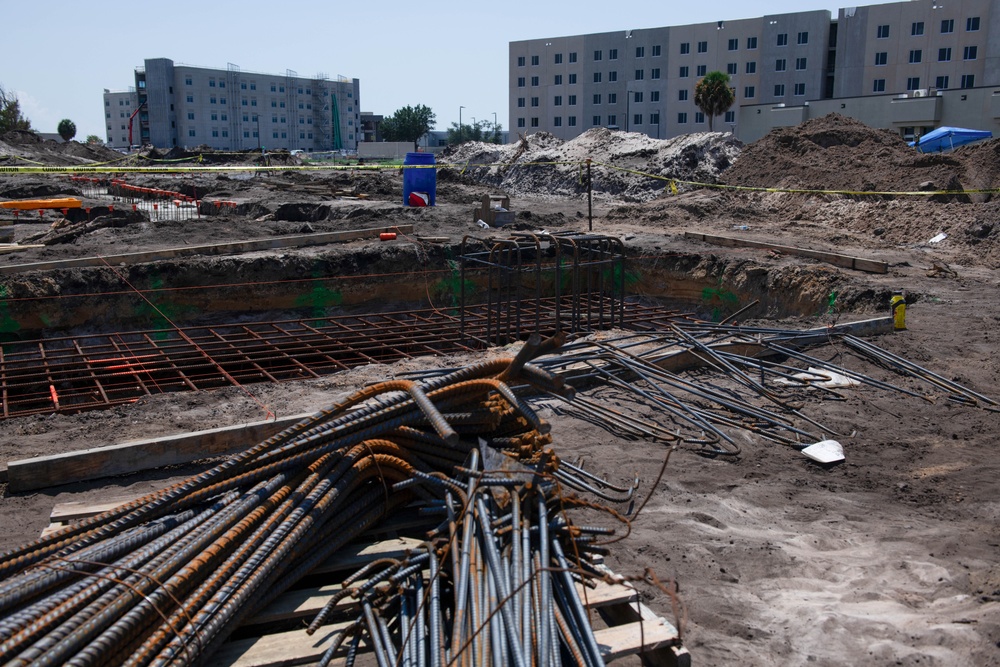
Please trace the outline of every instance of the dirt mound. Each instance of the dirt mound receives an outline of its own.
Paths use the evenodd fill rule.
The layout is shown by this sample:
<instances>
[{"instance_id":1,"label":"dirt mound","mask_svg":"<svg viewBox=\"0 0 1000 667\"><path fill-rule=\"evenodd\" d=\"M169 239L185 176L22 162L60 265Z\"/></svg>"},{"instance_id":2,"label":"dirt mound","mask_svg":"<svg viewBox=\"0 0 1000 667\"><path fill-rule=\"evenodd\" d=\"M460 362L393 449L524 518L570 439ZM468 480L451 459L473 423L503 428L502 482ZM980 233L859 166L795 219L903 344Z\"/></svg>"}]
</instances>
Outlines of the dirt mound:
<instances>
[{"instance_id":1,"label":"dirt mound","mask_svg":"<svg viewBox=\"0 0 1000 667\"><path fill-rule=\"evenodd\" d=\"M624 201L648 201L662 193L669 178L714 183L740 154L743 145L729 133L700 133L660 140L641 134L596 128L565 142L545 132L532 134L515 145L499 145L470 142L442 153L441 162L448 162L466 178L518 195L552 195L565 196L585 192L586 186L580 163L592 159L593 189L596 196L613 196ZM444 179L451 179L455 176L442 169Z\"/></svg>"},{"instance_id":2,"label":"dirt mound","mask_svg":"<svg viewBox=\"0 0 1000 667\"><path fill-rule=\"evenodd\" d=\"M7 164L17 165L25 162L48 165L65 166L108 162L123 158L122 154L102 145L80 143L75 141L63 142L45 140L35 132L14 130L0 136L0 160Z\"/></svg>"},{"instance_id":3,"label":"dirt mound","mask_svg":"<svg viewBox=\"0 0 1000 667\"><path fill-rule=\"evenodd\" d=\"M723 183L740 186L869 191L914 191L932 189L962 189L967 186L966 168L959 153L929 155L918 153L897 135L888 130L874 129L856 120L837 114L830 114L795 127L776 129L746 148L732 167L722 178Z\"/></svg>"}]
</instances>

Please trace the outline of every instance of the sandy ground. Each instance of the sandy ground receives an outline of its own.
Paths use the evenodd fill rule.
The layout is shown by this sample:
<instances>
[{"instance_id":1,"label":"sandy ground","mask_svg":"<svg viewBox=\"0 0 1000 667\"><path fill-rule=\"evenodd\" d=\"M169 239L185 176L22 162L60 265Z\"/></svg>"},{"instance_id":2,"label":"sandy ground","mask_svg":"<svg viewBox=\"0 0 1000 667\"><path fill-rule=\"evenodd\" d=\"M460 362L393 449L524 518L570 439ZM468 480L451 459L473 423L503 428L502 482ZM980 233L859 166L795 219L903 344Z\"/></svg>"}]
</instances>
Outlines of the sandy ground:
<instances>
[{"instance_id":1,"label":"sandy ground","mask_svg":"<svg viewBox=\"0 0 1000 667\"><path fill-rule=\"evenodd\" d=\"M653 496L607 561L618 573L639 575L647 567L679 584L684 611L684 640L696 665L991 665L1000 664L1000 504L996 493L1000 467L993 450L999 414L939 400L932 403L863 386L851 391L846 402L810 401L804 411L838 432L847 460L830 468L815 464L793 449L749 438L736 460L711 459L683 449L672 454L662 483L650 488L667 451L662 445L625 439L544 407L559 454L614 482L640 478L639 497ZM685 230L733 234L733 224L749 224L746 237L835 250L889 261L890 274L875 276L837 270L856 291L903 289L912 296L906 330L877 340L889 350L987 395L999 398L1000 359L997 355L1000 275L955 233L944 244L927 245L928 232L946 222L953 203L849 202L839 198L751 195L737 201L709 192L696 192L669 200L626 204L609 197L598 202L596 227L648 250L707 253L773 267L793 262L815 269L817 264L755 250L712 248L682 238ZM260 407L236 389L150 397L127 407L78 415L23 418L0 422L0 458L4 460L260 419ZM137 496L201 468L187 467L0 497L1 549L38 536L55 502ZM313 381L280 385L255 385L252 392L280 415L315 410L362 383L422 365L452 366L470 359L422 359L386 367L373 366ZM469 231L469 185L449 185L463 199L416 216L428 233L460 235ZM518 205L568 229L584 229L585 202L578 196L560 201L519 198ZM909 237L851 227L851 221L891 216L905 210ZM645 601L659 613L674 618L667 597L644 586ZM596 392L623 410L646 410L605 388ZM883 370L854 364L871 375L913 386ZM847 359L846 350L830 347L814 352L818 357ZM837 313L840 322L872 317L871 310ZM790 326L821 326L824 317L800 317ZM984 218L990 203L963 210L971 218ZM605 515L586 513L580 521L611 522ZM121 236L124 247L143 245Z\"/></svg>"}]
</instances>

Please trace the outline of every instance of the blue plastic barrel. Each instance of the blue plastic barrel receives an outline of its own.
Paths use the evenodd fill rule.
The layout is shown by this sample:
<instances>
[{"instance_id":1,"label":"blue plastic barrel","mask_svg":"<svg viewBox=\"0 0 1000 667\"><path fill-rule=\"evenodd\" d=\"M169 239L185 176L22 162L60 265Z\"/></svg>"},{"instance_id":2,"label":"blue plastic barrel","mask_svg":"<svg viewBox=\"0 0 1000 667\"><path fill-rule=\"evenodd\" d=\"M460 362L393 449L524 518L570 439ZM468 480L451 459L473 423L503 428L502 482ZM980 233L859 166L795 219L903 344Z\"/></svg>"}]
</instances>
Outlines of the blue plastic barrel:
<instances>
[{"instance_id":1,"label":"blue plastic barrel","mask_svg":"<svg viewBox=\"0 0 1000 667\"><path fill-rule=\"evenodd\" d=\"M408 152L404 160L403 181L403 206L409 206L411 193L421 193L426 194L429 206L435 206L436 184L436 168L404 168L410 165L435 165L435 157L433 153Z\"/></svg>"}]
</instances>

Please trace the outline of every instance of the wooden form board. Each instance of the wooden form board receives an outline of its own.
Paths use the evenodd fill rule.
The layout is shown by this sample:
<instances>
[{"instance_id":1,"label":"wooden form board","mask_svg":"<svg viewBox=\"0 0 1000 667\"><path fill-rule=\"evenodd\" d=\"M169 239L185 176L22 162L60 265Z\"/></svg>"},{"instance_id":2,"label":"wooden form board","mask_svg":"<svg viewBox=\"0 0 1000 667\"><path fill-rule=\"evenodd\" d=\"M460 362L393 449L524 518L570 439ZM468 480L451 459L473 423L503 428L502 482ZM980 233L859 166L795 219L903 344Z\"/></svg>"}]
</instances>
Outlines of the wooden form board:
<instances>
[{"instance_id":1,"label":"wooden form board","mask_svg":"<svg viewBox=\"0 0 1000 667\"><path fill-rule=\"evenodd\" d=\"M349 241L358 239L377 238L381 233L394 231L400 234L413 234L413 225L396 225L383 227L320 233L216 244L184 247L124 254L101 257L91 257L24 264L0 267L0 275L9 275L28 271L49 270L82 267L143 263L180 257L203 255L224 255L296 247L302 247Z\"/></svg>"},{"instance_id":2,"label":"wooden form board","mask_svg":"<svg viewBox=\"0 0 1000 667\"><path fill-rule=\"evenodd\" d=\"M704 242L727 247L749 247L773 250L785 254L811 258L844 268L873 273L884 274L888 272L888 264L884 262L834 253L825 251L820 251L737 238L691 232L685 232L685 238L700 240Z\"/></svg>"}]
</instances>

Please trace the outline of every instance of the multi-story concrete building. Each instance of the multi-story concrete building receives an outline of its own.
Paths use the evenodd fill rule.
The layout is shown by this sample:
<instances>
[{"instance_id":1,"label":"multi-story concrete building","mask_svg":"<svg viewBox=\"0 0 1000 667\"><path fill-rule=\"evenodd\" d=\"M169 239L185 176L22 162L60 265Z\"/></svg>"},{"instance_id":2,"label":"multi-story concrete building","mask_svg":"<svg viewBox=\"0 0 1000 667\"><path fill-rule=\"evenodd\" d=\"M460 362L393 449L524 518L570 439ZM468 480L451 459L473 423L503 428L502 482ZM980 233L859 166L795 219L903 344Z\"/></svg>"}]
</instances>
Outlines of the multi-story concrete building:
<instances>
[{"instance_id":1,"label":"multi-story concrete building","mask_svg":"<svg viewBox=\"0 0 1000 667\"><path fill-rule=\"evenodd\" d=\"M134 114L138 108L138 99L135 89L131 87L127 90L114 90L105 89L103 94L106 120L106 144L110 147L118 149L126 149L130 146L129 135L129 124L133 125L134 131L138 131L138 124L134 122Z\"/></svg>"},{"instance_id":2,"label":"multi-story concrete building","mask_svg":"<svg viewBox=\"0 0 1000 667\"><path fill-rule=\"evenodd\" d=\"M140 110L133 120L133 144L152 145L162 148L206 146L222 150L238 150L259 148L315 151L354 149L361 138L359 79L331 79L322 74L308 79L289 70L283 75L242 71L231 63L226 70L176 64L167 58L146 59L144 65L135 69L135 98L130 103ZM109 137L118 145L121 134L119 119L110 118ZM105 92L106 111L113 108L120 93Z\"/></svg>"},{"instance_id":3,"label":"multi-story concrete building","mask_svg":"<svg viewBox=\"0 0 1000 667\"><path fill-rule=\"evenodd\" d=\"M710 122L694 104L694 86L707 72L721 71L729 74L737 100L729 112L715 120L714 129L730 130L750 142L776 126L792 124L816 115L810 104L854 116L873 126L897 129L903 136L959 120L982 129L1000 129L991 101L993 87L1000 86L1000 9L995 0L914 1L840 9L835 20L829 11L811 11L689 25L537 39L509 43L509 109L512 132L529 133L544 130L567 140L593 127L620 128L662 138L709 129ZM898 100L935 96L939 100L916 111L918 105L900 106ZM969 101L971 96L982 101L974 112L956 103ZM949 89L967 90L963 97L937 93Z\"/></svg>"}]
</instances>

